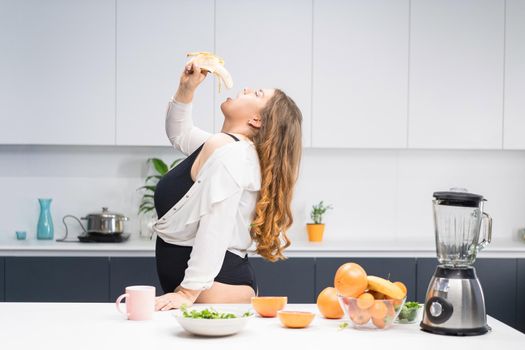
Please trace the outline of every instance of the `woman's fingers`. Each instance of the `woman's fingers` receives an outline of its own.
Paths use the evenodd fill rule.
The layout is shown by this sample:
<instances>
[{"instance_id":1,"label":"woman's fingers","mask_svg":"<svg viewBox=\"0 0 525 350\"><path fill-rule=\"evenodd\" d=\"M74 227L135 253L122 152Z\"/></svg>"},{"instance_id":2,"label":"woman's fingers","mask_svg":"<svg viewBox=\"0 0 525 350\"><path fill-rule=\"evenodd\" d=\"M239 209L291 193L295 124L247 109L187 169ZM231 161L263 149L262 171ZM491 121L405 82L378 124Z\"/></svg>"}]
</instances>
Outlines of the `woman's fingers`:
<instances>
[{"instance_id":1,"label":"woman's fingers","mask_svg":"<svg viewBox=\"0 0 525 350\"><path fill-rule=\"evenodd\" d=\"M170 300L169 298L165 296L160 296L162 297L157 297L155 303L155 311L163 311L168 307L170 306Z\"/></svg>"},{"instance_id":2,"label":"woman's fingers","mask_svg":"<svg viewBox=\"0 0 525 350\"><path fill-rule=\"evenodd\" d=\"M189 307L193 304L193 301L182 293L180 290L179 292L169 293L163 295L155 298L155 311L164 311L172 309L180 308L184 304Z\"/></svg>"},{"instance_id":3,"label":"woman's fingers","mask_svg":"<svg viewBox=\"0 0 525 350\"><path fill-rule=\"evenodd\" d=\"M171 301L169 301L159 310L162 311L166 311L171 309L172 308L173 308L171 304Z\"/></svg>"},{"instance_id":4,"label":"woman's fingers","mask_svg":"<svg viewBox=\"0 0 525 350\"><path fill-rule=\"evenodd\" d=\"M190 75L193 73L193 64L194 63L190 62L188 64L187 62L184 73Z\"/></svg>"},{"instance_id":5,"label":"woman's fingers","mask_svg":"<svg viewBox=\"0 0 525 350\"><path fill-rule=\"evenodd\" d=\"M200 66L193 62L190 62L186 64L184 72L189 75L191 75L198 76L201 71Z\"/></svg>"},{"instance_id":6,"label":"woman's fingers","mask_svg":"<svg viewBox=\"0 0 525 350\"><path fill-rule=\"evenodd\" d=\"M200 83L206 76L208 72L206 69L202 69L199 64L193 63L192 64L191 70L192 72L192 76L195 77L197 82Z\"/></svg>"},{"instance_id":7,"label":"woman's fingers","mask_svg":"<svg viewBox=\"0 0 525 350\"><path fill-rule=\"evenodd\" d=\"M202 69L199 65L194 62L188 62L185 67L183 73L181 77L181 83L183 87L187 89L192 91L196 89L199 84L204 80L207 75L208 71L206 69Z\"/></svg>"},{"instance_id":8,"label":"woman's fingers","mask_svg":"<svg viewBox=\"0 0 525 350\"><path fill-rule=\"evenodd\" d=\"M179 308L181 304L181 300L180 296L176 293L168 293L166 294L156 298L155 303L155 311L165 311L176 308Z\"/></svg>"},{"instance_id":9,"label":"woman's fingers","mask_svg":"<svg viewBox=\"0 0 525 350\"><path fill-rule=\"evenodd\" d=\"M158 296L155 301L155 311L159 311L164 305Z\"/></svg>"}]
</instances>

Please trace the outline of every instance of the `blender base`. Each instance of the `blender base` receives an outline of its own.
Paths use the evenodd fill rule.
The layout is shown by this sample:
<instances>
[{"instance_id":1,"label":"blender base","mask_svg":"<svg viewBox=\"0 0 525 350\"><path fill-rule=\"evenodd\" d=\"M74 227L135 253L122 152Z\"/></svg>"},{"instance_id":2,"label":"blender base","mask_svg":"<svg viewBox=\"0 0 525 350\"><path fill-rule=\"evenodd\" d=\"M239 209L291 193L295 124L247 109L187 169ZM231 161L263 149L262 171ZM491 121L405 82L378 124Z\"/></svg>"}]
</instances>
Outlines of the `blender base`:
<instances>
[{"instance_id":1,"label":"blender base","mask_svg":"<svg viewBox=\"0 0 525 350\"><path fill-rule=\"evenodd\" d=\"M491 326L487 325L483 327L466 329L457 329L437 327L430 326L421 322L420 324L421 330L426 332L440 335L463 336L473 336L486 334L489 331L491 331Z\"/></svg>"}]
</instances>

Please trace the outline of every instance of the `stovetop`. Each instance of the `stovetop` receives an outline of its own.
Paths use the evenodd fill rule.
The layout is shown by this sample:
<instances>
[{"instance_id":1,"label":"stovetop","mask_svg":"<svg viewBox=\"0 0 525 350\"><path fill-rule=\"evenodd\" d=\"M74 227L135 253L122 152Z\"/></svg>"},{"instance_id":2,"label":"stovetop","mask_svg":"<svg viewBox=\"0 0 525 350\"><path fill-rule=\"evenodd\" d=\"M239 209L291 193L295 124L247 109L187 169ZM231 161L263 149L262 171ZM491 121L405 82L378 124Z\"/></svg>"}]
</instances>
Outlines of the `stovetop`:
<instances>
[{"instance_id":1,"label":"stovetop","mask_svg":"<svg viewBox=\"0 0 525 350\"><path fill-rule=\"evenodd\" d=\"M67 239L67 236L61 239L57 239L56 241L61 242L69 242L76 243L80 242L89 243L118 243L127 241L130 237L130 233L114 234L106 234L88 233L84 233L77 236L78 240L71 239Z\"/></svg>"},{"instance_id":2,"label":"stovetop","mask_svg":"<svg viewBox=\"0 0 525 350\"><path fill-rule=\"evenodd\" d=\"M123 242L129 239L130 235L129 233L115 234L96 234L91 233L87 234L79 235L78 238L80 242L93 243L91 242L113 243Z\"/></svg>"}]
</instances>

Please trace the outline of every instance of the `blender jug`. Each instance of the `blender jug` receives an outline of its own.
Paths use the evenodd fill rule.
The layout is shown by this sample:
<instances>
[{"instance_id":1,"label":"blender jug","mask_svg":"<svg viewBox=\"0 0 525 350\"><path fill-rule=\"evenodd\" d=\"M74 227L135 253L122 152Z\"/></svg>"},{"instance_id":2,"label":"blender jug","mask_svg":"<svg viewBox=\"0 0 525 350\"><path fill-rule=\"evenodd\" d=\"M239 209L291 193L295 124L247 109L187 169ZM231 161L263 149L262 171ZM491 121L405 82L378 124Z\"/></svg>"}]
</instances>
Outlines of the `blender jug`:
<instances>
[{"instance_id":1,"label":"blender jug","mask_svg":"<svg viewBox=\"0 0 525 350\"><path fill-rule=\"evenodd\" d=\"M438 260L441 265L457 267L473 265L478 252L489 244L491 240L492 230L492 220L490 216L483 212L483 202L486 200L481 195L465 192L450 191L448 192L434 192L433 209L435 229L436 251ZM483 239L479 242L482 223L484 227Z\"/></svg>"}]
</instances>

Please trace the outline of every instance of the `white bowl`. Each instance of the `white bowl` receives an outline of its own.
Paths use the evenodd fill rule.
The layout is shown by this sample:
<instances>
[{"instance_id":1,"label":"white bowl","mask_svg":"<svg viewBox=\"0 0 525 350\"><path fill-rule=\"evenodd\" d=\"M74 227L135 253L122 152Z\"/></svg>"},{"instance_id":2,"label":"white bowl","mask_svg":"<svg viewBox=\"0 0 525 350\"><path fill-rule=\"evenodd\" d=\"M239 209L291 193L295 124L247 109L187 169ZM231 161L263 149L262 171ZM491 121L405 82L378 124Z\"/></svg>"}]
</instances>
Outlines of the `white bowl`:
<instances>
[{"instance_id":1,"label":"white bowl","mask_svg":"<svg viewBox=\"0 0 525 350\"><path fill-rule=\"evenodd\" d=\"M254 312L248 307L243 309L235 308L227 308L219 307L213 309L221 313L232 313L236 315L236 318L224 319L203 319L187 318L183 316L183 312L180 310L173 311L173 315L179 324L188 332L196 335L207 336L223 336L235 334L242 330L250 319L254 318ZM197 308L197 307L188 308L188 311L205 309L206 307ZM241 316L248 311L252 313L250 316Z\"/></svg>"}]
</instances>

